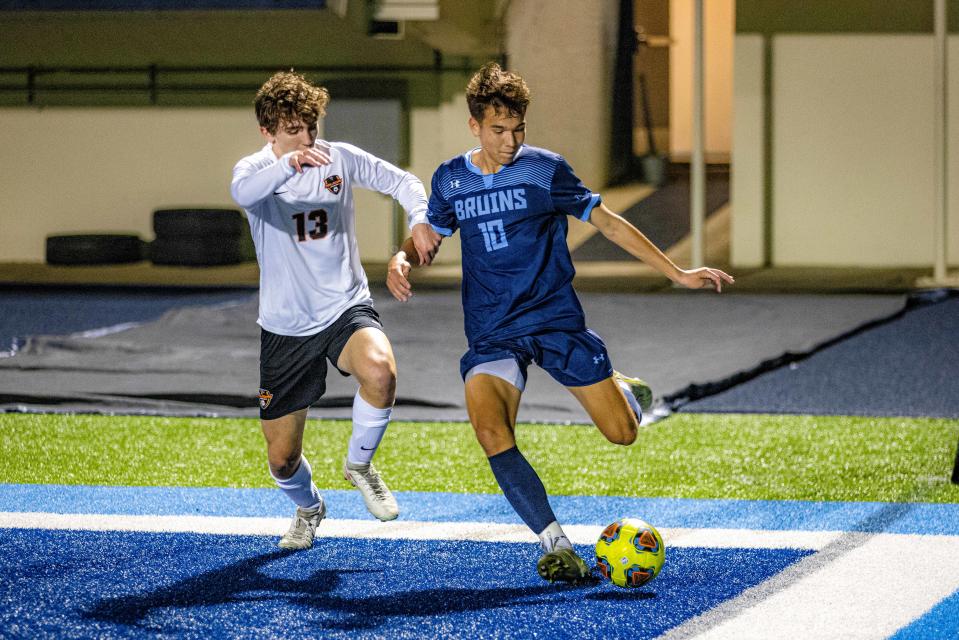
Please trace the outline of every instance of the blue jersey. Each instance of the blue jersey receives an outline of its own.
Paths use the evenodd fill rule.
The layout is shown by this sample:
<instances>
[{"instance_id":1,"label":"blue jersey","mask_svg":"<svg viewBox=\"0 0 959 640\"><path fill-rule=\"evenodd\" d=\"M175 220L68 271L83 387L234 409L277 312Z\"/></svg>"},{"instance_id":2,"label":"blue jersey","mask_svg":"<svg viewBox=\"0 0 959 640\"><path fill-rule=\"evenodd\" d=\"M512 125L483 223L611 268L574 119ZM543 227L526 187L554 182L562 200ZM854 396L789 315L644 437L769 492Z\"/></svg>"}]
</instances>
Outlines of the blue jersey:
<instances>
[{"instance_id":1,"label":"blue jersey","mask_svg":"<svg viewBox=\"0 0 959 640\"><path fill-rule=\"evenodd\" d=\"M505 165L495 174L485 175L471 160L472 151L445 162L434 172L428 210L429 222L438 233L448 237L458 229L461 233L463 275L462 290L466 336L470 344L556 330L579 331L586 330L583 310L572 288L574 270L566 241L569 214L585 221L601 199L585 187L562 156L546 150L523 145L511 164Z\"/></svg>"}]
</instances>

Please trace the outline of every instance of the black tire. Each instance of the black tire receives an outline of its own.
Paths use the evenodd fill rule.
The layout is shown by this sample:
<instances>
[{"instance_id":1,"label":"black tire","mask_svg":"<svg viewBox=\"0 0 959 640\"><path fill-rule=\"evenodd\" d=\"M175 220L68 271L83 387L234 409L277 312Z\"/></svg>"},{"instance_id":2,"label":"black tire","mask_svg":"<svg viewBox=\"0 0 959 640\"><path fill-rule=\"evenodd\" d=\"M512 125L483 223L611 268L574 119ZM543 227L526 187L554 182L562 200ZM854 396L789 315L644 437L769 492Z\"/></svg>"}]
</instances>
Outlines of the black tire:
<instances>
[{"instance_id":1,"label":"black tire","mask_svg":"<svg viewBox=\"0 0 959 640\"><path fill-rule=\"evenodd\" d=\"M245 252L240 237L213 237L159 237L151 243L150 252L152 263L159 265L184 266L213 266L242 263L245 259Z\"/></svg>"},{"instance_id":2,"label":"black tire","mask_svg":"<svg viewBox=\"0 0 959 640\"><path fill-rule=\"evenodd\" d=\"M153 225L155 234L158 238L189 237L233 237L241 235L247 230L247 223L242 213L235 209L196 208L194 209L157 209L153 215Z\"/></svg>"},{"instance_id":3,"label":"black tire","mask_svg":"<svg viewBox=\"0 0 959 640\"><path fill-rule=\"evenodd\" d=\"M131 234L88 234L64 235L51 235L46 238L46 263L57 265L73 265L116 264L138 262L144 259L144 243L139 236Z\"/></svg>"}]
</instances>

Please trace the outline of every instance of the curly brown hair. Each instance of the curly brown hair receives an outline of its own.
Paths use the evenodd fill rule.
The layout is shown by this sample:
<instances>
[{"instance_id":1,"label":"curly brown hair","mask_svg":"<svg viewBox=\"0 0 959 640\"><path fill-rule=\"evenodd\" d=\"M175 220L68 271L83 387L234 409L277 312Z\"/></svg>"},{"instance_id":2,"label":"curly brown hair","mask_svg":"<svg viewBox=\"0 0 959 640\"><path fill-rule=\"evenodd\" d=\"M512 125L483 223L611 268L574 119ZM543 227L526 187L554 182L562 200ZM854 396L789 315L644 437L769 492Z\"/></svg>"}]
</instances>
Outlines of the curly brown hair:
<instances>
[{"instance_id":1,"label":"curly brown hair","mask_svg":"<svg viewBox=\"0 0 959 640\"><path fill-rule=\"evenodd\" d=\"M511 116L524 116L530 100L530 92L523 78L514 72L503 70L496 62L488 62L472 76L467 86L466 97L469 110L472 117L481 122L488 106L492 107L497 114L503 109Z\"/></svg>"},{"instance_id":2,"label":"curly brown hair","mask_svg":"<svg viewBox=\"0 0 959 640\"><path fill-rule=\"evenodd\" d=\"M254 104L257 119L260 126L265 128L270 134L275 134L281 124L302 120L306 126L312 127L320 117L326 115L326 107L330 99L329 93L324 87L316 86L292 70L276 73L260 87L255 97Z\"/></svg>"}]
</instances>

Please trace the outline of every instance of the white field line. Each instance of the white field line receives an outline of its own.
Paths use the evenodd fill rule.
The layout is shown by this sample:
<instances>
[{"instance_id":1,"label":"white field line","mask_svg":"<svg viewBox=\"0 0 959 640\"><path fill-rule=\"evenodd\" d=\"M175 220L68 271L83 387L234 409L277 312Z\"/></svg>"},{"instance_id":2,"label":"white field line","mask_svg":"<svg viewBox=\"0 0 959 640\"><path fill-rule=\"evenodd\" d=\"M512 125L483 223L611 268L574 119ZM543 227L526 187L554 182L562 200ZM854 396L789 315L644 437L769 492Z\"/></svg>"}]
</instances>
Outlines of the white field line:
<instances>
[{"instance_id":1,"label":"white field line","mask_svg":"<svg viewBox=\"0 0 959 640\"><path fill-rule=\"evenodd\" d=\"M251 517L62 514L31 512L0 512L0 528L25 528L104 531L183 532L229 535L281 535L289 525L289 518ZM384 523L373 520L343 519L325 519L317 531L319 537L378 538L416 540L462 540L500 542L535 542L536 538L524 525L475 522L423 522L398 520ZM661 530L668 547L747 548L779 548L820 549L839 538L843 532L785 531L674 528ZM571 541L577 544L593 544L603 529L602 525L566 525L564 529Z\"/></svg>"},{"instance_id":2,"label":"white field line","mask_svg":"<svg viewBox=\"0 0 959 640\"><path fill-rule=\"evenodd\" d=\"M959 536L918 536L850 534L849 540L838 542L835 549L825 549L800 561L779 575L665 634L665 638L692 638L707 640L764 640L771 637L812 639L823 638L879 639L886 638L915 620L959 588Z\"/></svg>"}]
</instances>

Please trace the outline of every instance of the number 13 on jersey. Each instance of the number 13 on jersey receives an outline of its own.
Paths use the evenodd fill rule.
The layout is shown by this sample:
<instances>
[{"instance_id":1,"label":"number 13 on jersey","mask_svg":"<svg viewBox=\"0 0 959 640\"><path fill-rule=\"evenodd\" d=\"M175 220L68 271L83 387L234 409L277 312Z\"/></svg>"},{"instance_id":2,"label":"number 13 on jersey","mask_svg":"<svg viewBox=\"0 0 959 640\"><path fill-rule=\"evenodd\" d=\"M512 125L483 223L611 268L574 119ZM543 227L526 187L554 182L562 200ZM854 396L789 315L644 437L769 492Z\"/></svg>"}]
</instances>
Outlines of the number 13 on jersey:
<instances>
[{"instance_id":1,"label":"number 13 on jersey","mask_svg":"<svg viewBox=\"0 0 959 640\"><path fill-rule=\"evenodd\" d=\"M309 239L315 240L324 238L328 233L329 228L328 223L328 212L322 209L318 209L307 213L297 213L293 215L296 225L298 241L303 243ZM307 233L307 218L312 223L312 227Z\"/></svg>"}]
</instances>

